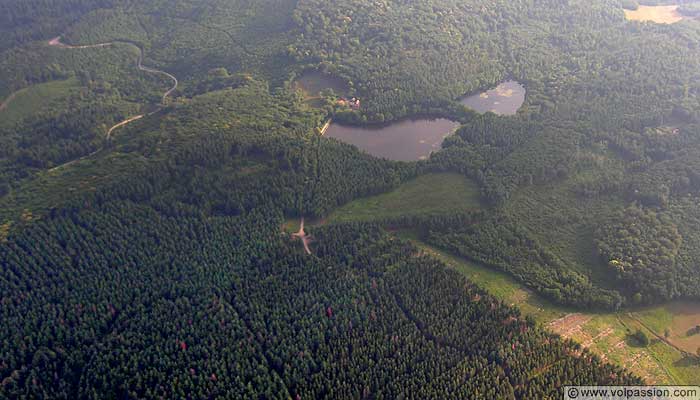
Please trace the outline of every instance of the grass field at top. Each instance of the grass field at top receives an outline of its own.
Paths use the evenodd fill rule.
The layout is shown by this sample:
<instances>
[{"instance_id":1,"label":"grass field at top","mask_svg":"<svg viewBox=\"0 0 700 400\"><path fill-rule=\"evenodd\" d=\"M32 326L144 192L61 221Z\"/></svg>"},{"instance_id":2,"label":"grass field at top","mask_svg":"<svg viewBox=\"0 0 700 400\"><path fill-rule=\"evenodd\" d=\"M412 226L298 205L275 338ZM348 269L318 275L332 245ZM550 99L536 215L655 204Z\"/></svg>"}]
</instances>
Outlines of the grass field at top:
<instances>
[{"instance_id":1,"label":"grass field at top","mask_svg":"<svg viewBox=\"0 0 700 400\"><path fill-rule=\"evenodd\" d=\"M514 278L506 274L450 254L420 241L416 235L409 231L401 231L398 235L412 241L425 252L437 258L507 304L517 306L524 315L531 315L539 324L564 337L572 339L585 346L605 360L621 365L642 377L650 384L700 384L700 359L682 353L654 336L663 334L667 326L671 331L671 341L675 344L675 335L685 336L689 319L698 316L698 304L694 308L688 307L688 303L683 303L652 307L616 313L596 313L571 309L553 304L520 285ZM651 340L648 347L640 347L629 335L638 329L645 331Z\"/></svg>"},{"instance_id":2,"label":"grass field at top","mask_svg":"<svg viewBox=\"0 0 700 400\"><path fill-rule=\"evenodd\" d=\"M462 175L454 173L431 173L419 177L402 185L390 192L375 196L359 199L335 210L328 218L329 222L369 221L383 218L413 215L460 212L481 207L479 190L477 185Z\"/></svg>"},{"instance_id":3,"label":"grass field at top","mask_svg":"<svg viewBox=\"0 0 700 400\"><path fill-rule=\"evenodd\" d=\"M643 322L650 328L657 332L661 333L673 344L687 352L693 354L697 354L700 349L700 331L697 330L700 325L700 303L689 301L675 301L668 304L636 311L632 314Z\"/></svg>"},{"instance_id":4,"label":"grass field at top","mask_svg":"<svg viewBox=\"0 0 700 400\"><path fill-rule=\"evenodd\" d=\"M637 10L624 10L625 15L628 20L639 21L650 21L665 24L671 24L680 21L685 18L678 11L678 5L670 5L648 6L640 5Z\"/></svg>"},{"instance_id":5,"label":"grass field at top","mask_svg":"<svg viewBox=\"0 0 700 400\"><path fill-rule=\"evenodd\" d=\"M323 90L331 89L338 95L345 96L349 90L349 88L346 82L339 78L324 74L317 71L310 71L301 75L294 83L294 88L301 90L306 98L317 98Z\"/></svg>"},{"instance_id":6,"label":"grass field at top","mask_svg":"<svg viewBox=\"0 0 700 400\"><path fill-rule=\"evenodd\" d=\"M403 230L397 233L402 238L410 240L423 251L439 259L450 267L465 275L468 279L498 298L506 302L506 304L517 306L525 314L533 316L539 323L546 323L574 311L563 307L559 306L537 296L530 290L522 286L511 276L503 272L464 259L422 242L414 232Z\"/></svg>"},{"instance_id":7,"label":"grass field at top","mask_svg":"<svg viewBox=\"0 0 700 400\"><path fill-rule=\"evenodd\" d=\"M595 244L595 230L611 219L614 214L626 205L625 200L620 195L603 195L586 198L578 196L575 192L578 182L585 179L587 175L602 175L605 170L622 169L620 161L611 155L600 158L600 164L596 168L581 172L563 181L523 187L509 199L503 210L509 214L533 237L566 262L568 266L587 276L597 285L603 287L610 287L612 281L610 271L605 263L601 263Z\"/></svg>"},{"instance_id":8,"label":"grass field at top","mask_svg":"<svg viewBox=\"0 0 700 400\"><path fill-rule=\"evenodd\" d=\"M80 87L78 81L74 78L64 80L56 81L33 85L17 92L4 110L0 111L0 125L11 124L19 121L29 116L47 106L52 102L68 96L72 90L76 90Z\"/></svg>"},{"instance_id":9,"label":"grass field at top","mask_svg":"<svg viewBox=\"0 0 700 400\"><path fill-rule=\"evenodd\" d=\"M58 169L41 172L33 179L22 182L20 188L0 199L0 239L2 239L3 226L10 226L18 222L25 221L27 215L39 216L49 209L60 206L75 193L92 192L107 184L115 177L145 168L145 159L135 154L114 152L109 154L102 154L79 160L73 164Z\"/></svg>"}]
</instances>

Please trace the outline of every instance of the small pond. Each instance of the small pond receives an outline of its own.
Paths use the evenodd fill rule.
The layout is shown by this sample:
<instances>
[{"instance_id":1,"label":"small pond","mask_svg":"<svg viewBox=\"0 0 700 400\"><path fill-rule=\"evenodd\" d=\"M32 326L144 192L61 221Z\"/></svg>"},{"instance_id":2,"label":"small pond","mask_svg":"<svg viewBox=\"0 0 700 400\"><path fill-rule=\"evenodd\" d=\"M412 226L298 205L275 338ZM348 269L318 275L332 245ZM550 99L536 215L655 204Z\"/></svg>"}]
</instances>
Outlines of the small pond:
<instances>
[{"instance_id":1,"label":"small pond","mask_svg":"<svg viewBox=\"0 0 700 400\"><path fill-rule=\"evenodd\" d=\"M495 88L482 93L466 96L459 101L466 106L480 113L491 112L500 115L515 115L524 102L526 93L526 89L519 83L515 81L507 81L499 85Z\"/></svg>"},{"instance_id":2,"label":"small pond","mask_svg":"<svg viewBox=\"0 0 700 400\"><path fill-rule=\"evenodd\" d=\"M405 119L388 125L364 127L331 124L325 135L356 146L374 156L399 161L415 161L428 158L431 152L440 150L442 142L460 125L453 121L441 118L437 119L424 119Z\"/></svg>"}]
</instances>

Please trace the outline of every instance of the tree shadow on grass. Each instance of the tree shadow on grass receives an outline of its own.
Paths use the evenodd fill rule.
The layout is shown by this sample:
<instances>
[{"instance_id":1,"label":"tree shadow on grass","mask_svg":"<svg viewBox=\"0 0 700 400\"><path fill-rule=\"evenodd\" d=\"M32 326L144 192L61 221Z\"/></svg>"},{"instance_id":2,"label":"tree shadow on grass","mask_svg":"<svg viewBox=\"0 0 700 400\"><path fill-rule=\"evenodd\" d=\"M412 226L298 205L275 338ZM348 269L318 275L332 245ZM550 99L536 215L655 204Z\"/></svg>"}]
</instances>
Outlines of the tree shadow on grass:
<instances>
[{"instance_id":1,"label":"tree shadow on grass","mask_svg":"<svg viewBox=\"0 0 700 400\"><path fill-rule=\"evenodd\" d=\"M635 332L628 332L625 336L625 341L628 346L632 348L645 348L654 343L654 341L658 341L658 339L649 340L649 338L645 336L646 337L646 341Z\"/></svg>"},{"instance_id":2,"label":"tree shadow on grass","mask_svg":"<svg viewBox=\"0 0 700 400\"><path fill-rule=\"evenodd\" d=\"M672 364L676 367L691 367L695 366L696 367L700 366L700 358L696 356L688 355L677 361Z\"/></svg>"}]
</instances>

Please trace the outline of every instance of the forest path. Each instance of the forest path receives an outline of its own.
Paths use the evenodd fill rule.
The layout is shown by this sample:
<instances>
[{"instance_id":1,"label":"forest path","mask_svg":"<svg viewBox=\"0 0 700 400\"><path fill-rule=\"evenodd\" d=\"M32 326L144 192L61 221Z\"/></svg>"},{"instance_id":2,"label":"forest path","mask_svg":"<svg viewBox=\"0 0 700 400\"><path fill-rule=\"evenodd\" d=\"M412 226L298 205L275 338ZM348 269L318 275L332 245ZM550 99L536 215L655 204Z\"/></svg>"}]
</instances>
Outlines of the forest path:
<instances>
[{"instance_id":1,"label":"forest path","mask_svg":"<svg viewBox=\"0 0 700 400\"><path fill-rule=\"evenodd\" d=\"M166 98L172 94L177 88L179 83L175 76L167 72L144 66L142 65L143 57L143 49L134 43L123 41L118 41L86 45L75 46L66 44L61 41L61 36L58 36L48 41L49 46L65 49L80 49L99 48L111 46L117 43L125 43L137 47L139 51L139 56L137 64L138 70L154 74L164 75L173 81L173 86L168 89L162 96L162 104L165 104ZM116 124L109 128L106 134L106 139L110 140L113 131L145 116L143 113L129 118ZM50 169L49 172L55 171L97 154L100 151L98 150L87 155L60 165ZM3 102L1 110L12 100L16 92ZM146 115L153 115L154 111Z\"/></svg>"},{"instance_id":2,"label":"forest path","mask_svg":"<svg viewBox=\"0 0 700 400\"><path fill-rule=\"evenodd\" d=\"M294 237L297 237L301 239L305 250L307 254L312 254L309 246L311 239L311 237L305 233L304 227L304 223L305 223L304 217L302 217L301 220L300 227L299 231L291 235Z\"/></svg>"},{"instance_id":3,"label":"forest path","mask_svg":"<svg viewBox=\"0 0 700 400\"><path fill-rule=\"evenodd\" d=\"M106 139L110 140L113 131L134 121L142 118L148 116L155 114L157 111L151 112L152 113L138 115L127 119L118 123L113 126L108 130L106 135ZM73 160L69 161L65 163L52 168L47 171L53 172L82 160L89 158L101 151L101 148L89 154Z\"/></svg>"},{"instance_id":4,"label":"forest path","mask_svg":"<svg viewBox=\"0 0 700 400\"><path fill-rule=\"evenodd\" d=\"M137 68L142 71L154 74L164 75L173 81L173 86L168 89L162 96L162 103L164 104L167 97L171 95L177 88L179 84L178 79L173 75L167 72L153 68L147 67L142 64L144 52L142 48L134 43L126 41L117 41L87 45L73 46L61 42L61 36L57 36L49 41L47 45L65 49L79 49L98 48L111 46L117 43L125 43L137 47L139 50L139 56L137 64Z\"/></svg>"},{"instance_id":5,"label":"forest path","mask_svg":"<svg viewBox=\"0 0 700 400\"><path fill-rule=\"evenodd\" d=\"M16 96L19 92L20 91L16 91L11 94L1 103L0 104L0 111L2 111L7 108L7 107L10 103Z\"/></svg>"},{"instance_id":6,"label":"forest path","mask_svg":"<svg viewBox=\"0 0 700 400\"><path fill-rule=\"evenodd\" d=\"M50 46L68 49L77 49L96 48L105 47L113 45L113 42L102 43L90 45L72 46L61 42L61 36L57 36L49 41L48 44Z\"/></svg>"}]
</instances>

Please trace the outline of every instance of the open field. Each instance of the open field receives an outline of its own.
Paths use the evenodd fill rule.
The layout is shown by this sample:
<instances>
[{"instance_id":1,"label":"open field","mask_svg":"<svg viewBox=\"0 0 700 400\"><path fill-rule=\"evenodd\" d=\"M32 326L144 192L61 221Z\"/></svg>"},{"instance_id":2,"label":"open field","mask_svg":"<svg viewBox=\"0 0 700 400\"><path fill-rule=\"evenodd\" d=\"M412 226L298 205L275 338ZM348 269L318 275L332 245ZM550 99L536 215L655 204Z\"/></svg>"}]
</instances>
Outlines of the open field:
<instances>
[{"instance_id":1,"label":"open field","mask_svg":"<svg viewBox=\"0 0 700 400\"><path fill-rule=\"evenodd\" d=\"M594 233L600 221L605 221L625 205L624 201L619 195L604 195L586 198L575 195L576 182L585 178L585 173L562 182L524 187L513 196L505 208L529 233L541 243L546 243L548 248L565 261L570 267L587 276L596 284L603 287L610 287L610 272L605 264L600 262L594 239ZM606 158L601 162L603 167L612 168L619 168L615 161Z\"/></svg>"},{"instance_id":2,"label":"open field","mask_svg":"<svg viewBox=\"0 0 700 400\"><path fill-rule=\"evenodd\" d=\"M424 251L438 258L495 296L502 299L508 304L519 307L523 314L533 316L540 324L565 337L573 339L608 361L619 363L645 379L648 383L665 384L697 384L700 380L700 361L693 357L689 357L655 337L657 334L663 336L665 328L670 321L672 328L672 341L675 345L674 335L692 324L700 314L700 304L690 303L672 303L668 305L641 309L629 313L625 311L618 313L589 313L565 308L551 303L519 285L513 278L508 275L465 260L437 249L418 240L416 235L410 232L400 232L400 236L411 240ZM638 329L644 330L651 339L650 345L645 348L637 346L628 334ZM641 320L652 332L637 321ZM696 340L700 340L700 335L695 335Z\"/></svg>"},{"instance_id":3,"label":"open field","mask_svg":"<svg viewBox=\"0 0 700 400\"><path fill-rule=\"evenodd\" d=\"M72 90L76 90L80 87L76 78L66 79L68 80L54 81L41 84L37 84L21 90L15 93L14 96L0 112L0 125L4 125L14 123L49 105L52 102L68 96Z\"/></svg>"},{"instance_id":4,"label":"open field","mask_svg":"<svg viewBox=\"0 0 700 400\"><path fill-rule=\"evenodd\" d=\"M423 175L407 183L388 193L356 200L334 211L328 218L329 222L367 221L397 216L460 212L481 207L479 189L474 183L460 174L452 173L436 173Z\"/></svg>"},{"instance_id":5,"label":"open field","mask_svg":"<svg viewBox=\"0 0 700 400\"><path fill-rule=\"evenodd\" d=\"M665 334L668 329L668 335L667 340L681 349L689 353L696 354L700 346L700 332L696 329L700 324L700 303L687 301L676 301L668 304L634 312L633 315L639 319L655 331Z\"/></svg>"},{"instance_id":6,"label":"open field","mask_svg":"<svg viewBox=\"0 0 700 400\"><path fill-rule=\"evenodd\" d=\"M633 21L650 21L658 23L669 24L681 21L685 17L678 12L678 5L652 6L648 6L640 5L637 10L624 10L626 18Z\"/></svg>"},{"instance_id":7,"label":"open field","mask_svg":"<svg viewBox=\"0 0 700 400\"><path fill-rule=\"evenodd\" d=\"M293 84L294 88L302 91L307 99L314 99L319 97L322 90L332 89L336 94L345 96L349 90L347 83L339 78L324 74L317 71L311 71L302 74Z\"/></svg>"},{"instance_id":8,"label":"open field","mask_svg":"<svg viewBox=\"0 0 700 400\"><path fill-rule=\"evenodd\" d=\"M300 230L301 222L300 218L291 218L286 220L282 227L283 232L290 234L296 233Z\"/></svg>"},{"instance_id":9,"label":"open field","mask_svg":"<svg viewBox=\"0 0 700 400\"><path fill-rule=\"evenodd\" d=\"M103 156L79 160L70 168L42 172L33 180L23 182L19 189L15 190L0 200L0 226L13 221L24 220L21 216L28 212L40 213L55 207L60 207L66 199L77 192L92 192L106 184L116 176L121 176L130 171L135 171L145 167L145 160L139 156L117 152Z\"/></svg>"},{"instance_id":10,"label":"open field","mask_svg":"<svg viewBox=\"0 0 700 400\"><path fill-rule=\"evenodd\" d=\"M413 232L407 231L400 231L398 235L413 242L425 252L436 257L448 265L466 276L473 282L485 289L491 294L503 300L508 304L518 306L525 314L532 315L538 322L545 323L575 311L551 303L544 299L540 298L528 289L523 287L508 274L468 261L438 249L419 240L417 235Z\"/></svg>"}]
</instances>

